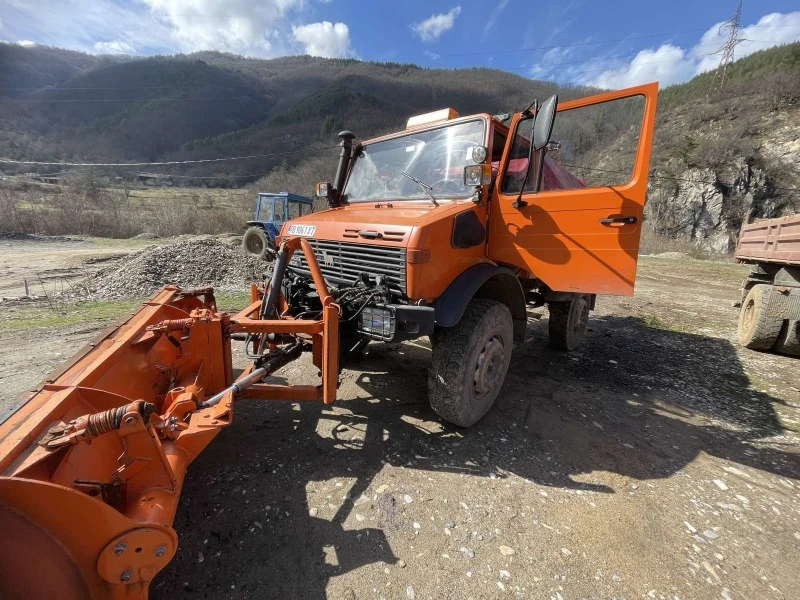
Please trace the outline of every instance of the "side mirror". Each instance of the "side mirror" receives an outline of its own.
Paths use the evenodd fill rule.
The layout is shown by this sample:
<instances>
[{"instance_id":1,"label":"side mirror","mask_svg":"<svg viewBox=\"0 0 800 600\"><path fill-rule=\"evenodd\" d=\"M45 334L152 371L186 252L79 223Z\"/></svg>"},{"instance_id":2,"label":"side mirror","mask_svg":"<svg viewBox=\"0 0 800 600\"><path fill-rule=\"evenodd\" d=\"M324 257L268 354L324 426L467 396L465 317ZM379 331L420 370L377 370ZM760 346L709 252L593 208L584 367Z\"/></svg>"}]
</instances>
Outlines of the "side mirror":
<instances>
[{"instance_id":1,"label":"side mirror","mask_svg":"<svg viewBox=\"0 0 800 600\"><path fill-rule=\"evenodd\" d=\"M553 95L541 105L535 116L532 139L534 152L546 147L552 134L558 100L558 95Z\"/></svg>"}]
</instances>

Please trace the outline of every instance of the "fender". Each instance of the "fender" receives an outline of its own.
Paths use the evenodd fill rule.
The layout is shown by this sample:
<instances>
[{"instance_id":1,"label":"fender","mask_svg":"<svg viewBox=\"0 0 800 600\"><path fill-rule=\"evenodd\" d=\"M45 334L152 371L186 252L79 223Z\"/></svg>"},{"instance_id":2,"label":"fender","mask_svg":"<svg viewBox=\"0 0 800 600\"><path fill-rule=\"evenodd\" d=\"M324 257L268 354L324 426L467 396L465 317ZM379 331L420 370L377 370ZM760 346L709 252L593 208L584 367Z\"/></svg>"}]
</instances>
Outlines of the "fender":
<instances>
[{"instance_id":1,"label":"fender","mask_svg":"<svg viewBox=\"0 0 800 600\"><path fill-rule=\"evenodd\" d=\"M434 304L436 325L442 327L453 327L459 322L469 302L475 297L487 298L501 302L508 307L514 320L514 336L516 341L523 341L527 320L525 296L518 279L508 268L487 263L481 263L471 267L455 278Z\"/></svg>"}]
</instances>

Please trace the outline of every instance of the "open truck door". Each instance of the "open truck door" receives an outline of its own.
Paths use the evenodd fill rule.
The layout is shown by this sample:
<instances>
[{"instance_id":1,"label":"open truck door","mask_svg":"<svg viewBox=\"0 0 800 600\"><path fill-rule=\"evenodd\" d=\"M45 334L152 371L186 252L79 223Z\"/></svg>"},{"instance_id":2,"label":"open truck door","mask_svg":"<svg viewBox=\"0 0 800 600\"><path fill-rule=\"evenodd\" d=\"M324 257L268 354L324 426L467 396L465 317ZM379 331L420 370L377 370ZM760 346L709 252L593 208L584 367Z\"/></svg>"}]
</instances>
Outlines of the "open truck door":
<instances>
[{"instance_id":1,"label":"open truck door","mask_svg":"<svg viewBox=\"0 0 800 600\"><path fill-rule=\"evenodd\" d=\"M556 291L596 294L633 295L656 107L658 84L653 83L558 104L552 134L544 147L531 152L532 116L523 112L514 115L500 171L494 187L490 208L488 254L492 260L524 269ZM544 117L545 104L539 112Z\"/></svg>"}]
</instances>

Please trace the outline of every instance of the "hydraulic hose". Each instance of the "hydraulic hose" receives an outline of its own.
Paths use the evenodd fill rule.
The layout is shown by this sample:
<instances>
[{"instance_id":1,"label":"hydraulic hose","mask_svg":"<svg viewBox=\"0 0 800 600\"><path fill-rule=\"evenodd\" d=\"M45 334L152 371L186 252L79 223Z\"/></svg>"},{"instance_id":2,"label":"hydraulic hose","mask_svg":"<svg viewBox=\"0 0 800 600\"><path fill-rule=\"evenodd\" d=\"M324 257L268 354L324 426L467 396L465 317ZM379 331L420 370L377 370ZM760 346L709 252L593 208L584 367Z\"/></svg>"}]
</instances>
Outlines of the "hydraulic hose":
<instances>
[{"instance_id":1,"label":"hydraulic hose","mask_svg":"<svg viewBox=\"0 0 800 600\"><path fill-rule=\"evenodd\" d=\"M269 289L263 305L261 319L268 319L274 315L275 311L275 305L281 290L283 278L288 264L289 254L283 243L276 255L272 276Z\"/></svg>"}]
</instances>

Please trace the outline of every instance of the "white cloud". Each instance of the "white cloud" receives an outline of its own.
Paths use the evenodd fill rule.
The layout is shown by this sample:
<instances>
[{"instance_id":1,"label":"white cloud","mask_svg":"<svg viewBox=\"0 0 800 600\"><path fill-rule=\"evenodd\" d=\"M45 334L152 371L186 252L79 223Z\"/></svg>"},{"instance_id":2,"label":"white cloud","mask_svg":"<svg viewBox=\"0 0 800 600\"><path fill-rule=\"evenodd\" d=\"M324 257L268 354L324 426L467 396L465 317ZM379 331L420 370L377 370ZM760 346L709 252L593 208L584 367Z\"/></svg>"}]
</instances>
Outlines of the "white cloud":
<instances>
[{"instance_id":1,"label":"white cloud","mask_svg":"<svg viewBox=\"0 0 800 600\"><path fill-rule=\"evenodd\" d=\"M25 39L44 44L88 52L97 52L95 42L108 40L108 31L113 29L116 40L149 53L174 52L181 49L174 41L170 31L161 20L155 17L141 4L122 5L112 0L72 0L68 3L61 0L38 0L34 2L9 2L2 4L5 38L10 39Z\"/></svg>"},{"instance_id":2,"label":"white cloud","mask_svg":"<svg viewBox=\"0 0 800 600\"><path fill-rule=\"evenodd\" d=\"M164 19L169 25L174 36L185 50L192 51L214 49L246 54L268 54L272 48L271 38L276 24L285 17L289 10L302 6L302 0L145 0L145 4L157 15Z\"/></svg>"},{"instance_id":3,"label":"white cloud","mask_svg":"<svg viewBox=\"0 0 800 600\"><path fill-rule=\"evenodd\" d=\"M36 42L28 40L18 40L17 44L24 47L33 47L38 45Z\"/></svg>"},{"instance_id":4,"label":"white cloud","mask_svg":"<svg viewBox=\"0 0 800 600\"><path fill-rule=\"evenodd\" d=\"M485 24L483 29L482 36L485 40L486 37L496 24L501 14L504 10L508 4L509 0L501 0L497 5L490 15Z\"/></svg>"},{"instance_id":5,"label":"white cloud","mask_svg":"<svg viewBox=\"0 0 800 600\"><path fill-rule=\"evenodd\" d=\"M292 34L295 40L303 44L305 49L305 53L310 55L331 58L337 58L355 56L351 44L348 26L344 23L333 23L325 21L292 27Z\"/></svg>"},{"instance_id":6,"label":"white cloud","mask_svg":"<svg viewBox=\"0 0 800 600\"><path fill-rule=\"evenodd\" d=\"M727 38L727 29L719 29L723 23L718 23L705 32L696 45L689 50L670 44L665 44L656 49L647 49L640 52L628 63L621 63L597 73L586 70L582 73L573 69L573 81L604 88L619 88L658 80L662 87L686 81L697 74L717 68L721 58L716 52L724 43ZM777 13L766 15L754 24L740 29L740 39L744 40L736 47L735 58L741 58L759 50L800 40L800 11L785 14Z\"/></svg>"},{"instance_id":7,"label":"white cloud","mask_svg":"<svg viewBox=\"0 0 800 600\"><path fill-rule=\"evenodd\" d=\"M207 50L218 50L251 56L270 57L296 53L301 49L322 56L355 56L347 26L343 24L330 25L330 30L325 30L322 25L309 29L303 24L322 0L258 0L68 0L0 0L4 39L21 39L93 53L166 54ZM316 32L318 37L309 37Z\"/></svg>"},{"instance_id":8,"label":"white cloud","mask_svg":"<svg viewBox=\"0 0 800 600\"><path fill-rule=\"evenodd\" d=\"M437 41L442 34L453 28L456 17L461 13L461 6L456 6L446 13L436 14L432 15L428 18L412 25L411 29L425 42Z\"/></svg>"},{"instance_id":9,"label":"white cloud","mask_svg":"<svg viewBox=\"0 0 800 600\"><path fill-rule=\"evenodd\" d=\"M655 50L643 50L628 64L615 69L606 70L595 76L589 83L594 86L605 88L622 88L652 81L658 81L662 87L685 81L694 74L694 64L682 48L669 44L665 44Z\"/></svg>"},{"instance_id":10,"label":"white cloud","mask_svg":"<svg viewBox=\"0 0 800 600\"><path fill-rule=\"evenodd\" d=\"M99 54L135 54L135 48L126 42L118 40L111 41L97 42L94 45L95 52Z\"/></svg>"},{"instance_id":11,"label":"white cloud","mask_svg":"<svg viewBox=\"0 0 800 600\"><path fill-rule=\"evenodd\" d=\"M740 29L739 38L743 40L735 49L735 55L737 59L767 48L800 40L800 11L786 14L772 13L764 16L755 24ZM696 73L714 69L719 65L720 56L716 54L710 54L723 45L727 36L727 30L720 31L721 23L709 29L692 52L693 57L697 58Z\"/></svg>"}]
</instances>

